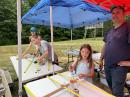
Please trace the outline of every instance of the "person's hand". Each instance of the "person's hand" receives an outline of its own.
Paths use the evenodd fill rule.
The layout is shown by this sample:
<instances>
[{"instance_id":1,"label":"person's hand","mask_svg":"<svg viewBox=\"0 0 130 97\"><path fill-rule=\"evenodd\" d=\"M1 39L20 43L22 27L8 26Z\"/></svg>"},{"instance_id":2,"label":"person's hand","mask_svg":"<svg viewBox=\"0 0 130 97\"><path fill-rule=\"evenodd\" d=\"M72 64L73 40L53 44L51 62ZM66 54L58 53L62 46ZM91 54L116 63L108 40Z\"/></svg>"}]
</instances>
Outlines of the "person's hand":
<instances>
[{"instance_id":1,"label":"person's hand","mask_svg":"<svg viewBox=\"0 0 130 97\"><path fill-rule=\"evenodd\" d=\"M24 54L22 54L22 58L26 58Z\"/></svg>"},{"instance_id":2,"label":"person's hand","mask_svg":"<svg viewBox=\"0 0 130 97\"><path fill-rule=\"evenodd\" d=\"M87 74L82 74L82 73L77 76L81 79L88 76L85 75Z\"/></svg>"},{"instance_id":3,"label":"person's hand","mask_svg":"<svg viewBox=\"0 0 130 97\"><path fill-rule=\"evenodd\" d=\"M45 59L41 56L39 56L38 55L37 60L39 63L44 63Z\"/></svg>"},{"instance_id":4,"label":"person's hand","mask_svg":"<svg viewBox=\"0 0 130 97\"><path fill-rule=\"evenodd\" d=\"M103 60L101 58L99 61L99 68L102 72L103 66Z\"/></svg>"},{"instance_id":5,"label":"person's hand","mask_svg":"<svg viewBox=\"0 0 130 97\"><path fill-rule=\"evenodd\" d=\"M73 66L69 66L69 71L72 72L73 72Z\"/></svg>"}]
</instances>

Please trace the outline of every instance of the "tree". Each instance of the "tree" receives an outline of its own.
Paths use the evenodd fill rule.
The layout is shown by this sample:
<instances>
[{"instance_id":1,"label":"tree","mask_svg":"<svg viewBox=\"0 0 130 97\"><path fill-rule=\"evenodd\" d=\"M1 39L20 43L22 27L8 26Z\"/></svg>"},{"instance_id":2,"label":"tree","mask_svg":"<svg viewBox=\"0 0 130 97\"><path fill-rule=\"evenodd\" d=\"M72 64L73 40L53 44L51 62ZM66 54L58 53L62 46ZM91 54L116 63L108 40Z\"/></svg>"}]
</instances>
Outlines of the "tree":
<instances>
[{"instance_id":1,"label":"tree","mask_svg":"<svg viewBox=\"0 0 130 97\"><path fill-rule=\"evenodd\" d=\"M0 37L1 41L0 45L3 45L9 43L9 42L12 43L16 42L17 38L15 37L17 36L16 31L16 1L14 0L1 0L0 3Z\"/></svg>"},{"instance_id":2,"label":"tree","mask_svg":"<svg viewBox=\"0 0 130 97\"><path fill-rule=\"evenodd\" d=\"M32 7L40 0L28 0L30 8L31 7Z\"/></svg>"},{"instance_id":3,"label":"tree","mask_svg":"<svg viewBox=\"0 0 130 97\"><path fill-rule=\"evenodd\" d=\"M17 44L17 13L16 9L17 7L16 0L1 0L0 3L0 36L1 42L0 40L0 45L15 44ZM38 0L22 0L22 15L26 13ZM23 34L22 38L26 40L28 39L26 38L25 37L29 34L26 32L24 31L28 31L26 30L29 29L30 26L23 26L23 32L25 32L26 33L21 33ZM23 41L23 43L26 43L26 41Z\"/></svg>"}]
</instances>

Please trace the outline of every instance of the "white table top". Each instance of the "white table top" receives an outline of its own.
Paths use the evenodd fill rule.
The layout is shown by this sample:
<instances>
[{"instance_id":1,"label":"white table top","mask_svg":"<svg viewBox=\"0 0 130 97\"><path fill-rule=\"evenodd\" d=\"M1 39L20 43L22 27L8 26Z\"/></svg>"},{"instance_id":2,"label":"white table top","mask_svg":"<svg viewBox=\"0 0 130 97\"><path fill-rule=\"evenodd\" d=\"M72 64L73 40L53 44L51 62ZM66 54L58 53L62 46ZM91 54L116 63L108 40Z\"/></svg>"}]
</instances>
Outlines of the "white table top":
<instances>
[{"instance_id":1,"label":"white table top","mask_svg":"<svg viewBox=\"0 0 130 97\"><path fill-rule=\"evenodd\" d=\"M50 66L50 70L49 68L47 64L47 63L44 65L38 65L34 63L33 62L27 71L26 70L28 66L31 62L30 60L26 59L22 59L22 83L24 83L28 82L32 80L34 80L39 78L53 73L53 67L51 64ZM10 58L13 66L15 70L18 77L19 77L18 72L18 58L17 60L16 56L11 56ZM54 65L54 70L54 71L58 71L56 72L61 71L64 69L56 65Z\"/></svg>"},{"instance_id":2,"label":"white table top","mask_svg":"<svg viewBox=\"0 0 130 97\"><path fill-rule=\"evenodd\" d=\"M56 93L51 96L45 96L54 91L55 91L55 90L60 88L60 85L57 84L51 80L47 78L43 78L45 79L40 79L36 81L30 82L24 85L26 92L28 96L29 97L74 97L74 95L66 90L64 89L63 89ZM76 87L79 91L79 94L83 97L87 97L88 94L88 97L114 97L113 95L109 94L103 90L101 89L100 89L94 85L86 81L82 81L82 83L86 84L84 86L78 83L77 82ZM59 75L55 75L50 77L58 81L63 84L67 84L69 83L69 79L68 81L65 77ZM65 73L61 73L66 75L68 76L71 76L70 73L71 72L63 72ZM70 87L69 85L68 87Z\"/></svg>"},{"instance_id":3,"label":"white table top","mask_svg":"<svg viewBox=\"0 0 130 97\"><path fill-rule=\"evenodd\" d=\"M67 54L75 56L78 56L79 54L79 50L73 49L71 50L65 50L64 53Z\"/></svg>"},{"instance_id":4,"label":"white table top","mask_svg":"<svg viewBox=\"0 0 130 97\"><path fill-rule=\"evenodd\" d=\"M93 60L98 61L100 60L101 53L93 53L92 56Z\"/></svg>"}]
</instances>

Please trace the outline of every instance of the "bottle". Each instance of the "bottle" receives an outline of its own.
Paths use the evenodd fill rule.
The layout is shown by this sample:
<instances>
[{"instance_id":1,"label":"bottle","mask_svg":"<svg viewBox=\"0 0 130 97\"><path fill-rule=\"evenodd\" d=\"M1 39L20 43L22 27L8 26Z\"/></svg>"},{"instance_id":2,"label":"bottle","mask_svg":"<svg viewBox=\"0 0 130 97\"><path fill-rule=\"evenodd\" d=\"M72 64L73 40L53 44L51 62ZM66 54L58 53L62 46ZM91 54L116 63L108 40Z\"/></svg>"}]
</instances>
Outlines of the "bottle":
<instances>
[{"instance_id":1,"label":"bottle","mask_svg":"<svg viewBox=\"0 0 130 97\"><path fill-rule=\"evenodd\" d=\"M79 94L79 90L77 88L77 80L75 78L71 78L70 81L70 88L75 92ZM73 94L73 97L79 97L77 95Z\"/></svg>"}]
</instances>

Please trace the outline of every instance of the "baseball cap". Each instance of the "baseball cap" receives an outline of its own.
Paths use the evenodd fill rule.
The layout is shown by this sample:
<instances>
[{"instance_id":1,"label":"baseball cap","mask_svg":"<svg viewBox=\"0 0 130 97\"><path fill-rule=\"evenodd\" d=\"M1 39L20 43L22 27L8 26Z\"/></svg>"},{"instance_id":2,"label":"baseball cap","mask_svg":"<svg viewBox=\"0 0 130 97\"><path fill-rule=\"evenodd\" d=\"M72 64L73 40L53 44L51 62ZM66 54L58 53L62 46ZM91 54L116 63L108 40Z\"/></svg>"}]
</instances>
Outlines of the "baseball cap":
<instances>
[{"instance_id":1,"label":"baseball cap","mask_svg":"<svg viewBox=\"0 0 130 97\"><path fill-rule=\"evenodd\" d=\"M31 27L30 32L35 32L33 33L37 32L37 31L36 27Z\"/></svg>"},{"instance_id":2,"label":"baseball cap","mask_svg":"<svg viewBox=\"0 0 130 97\"><path fill-rule=\"evenodd\" d=\"M118 6L114 5L113 4L110 8L111 13L115 8L119 8L120 9L124 12L125 10L123 6L119 6L118 4Z\"/></svg>"}]
</instances>

